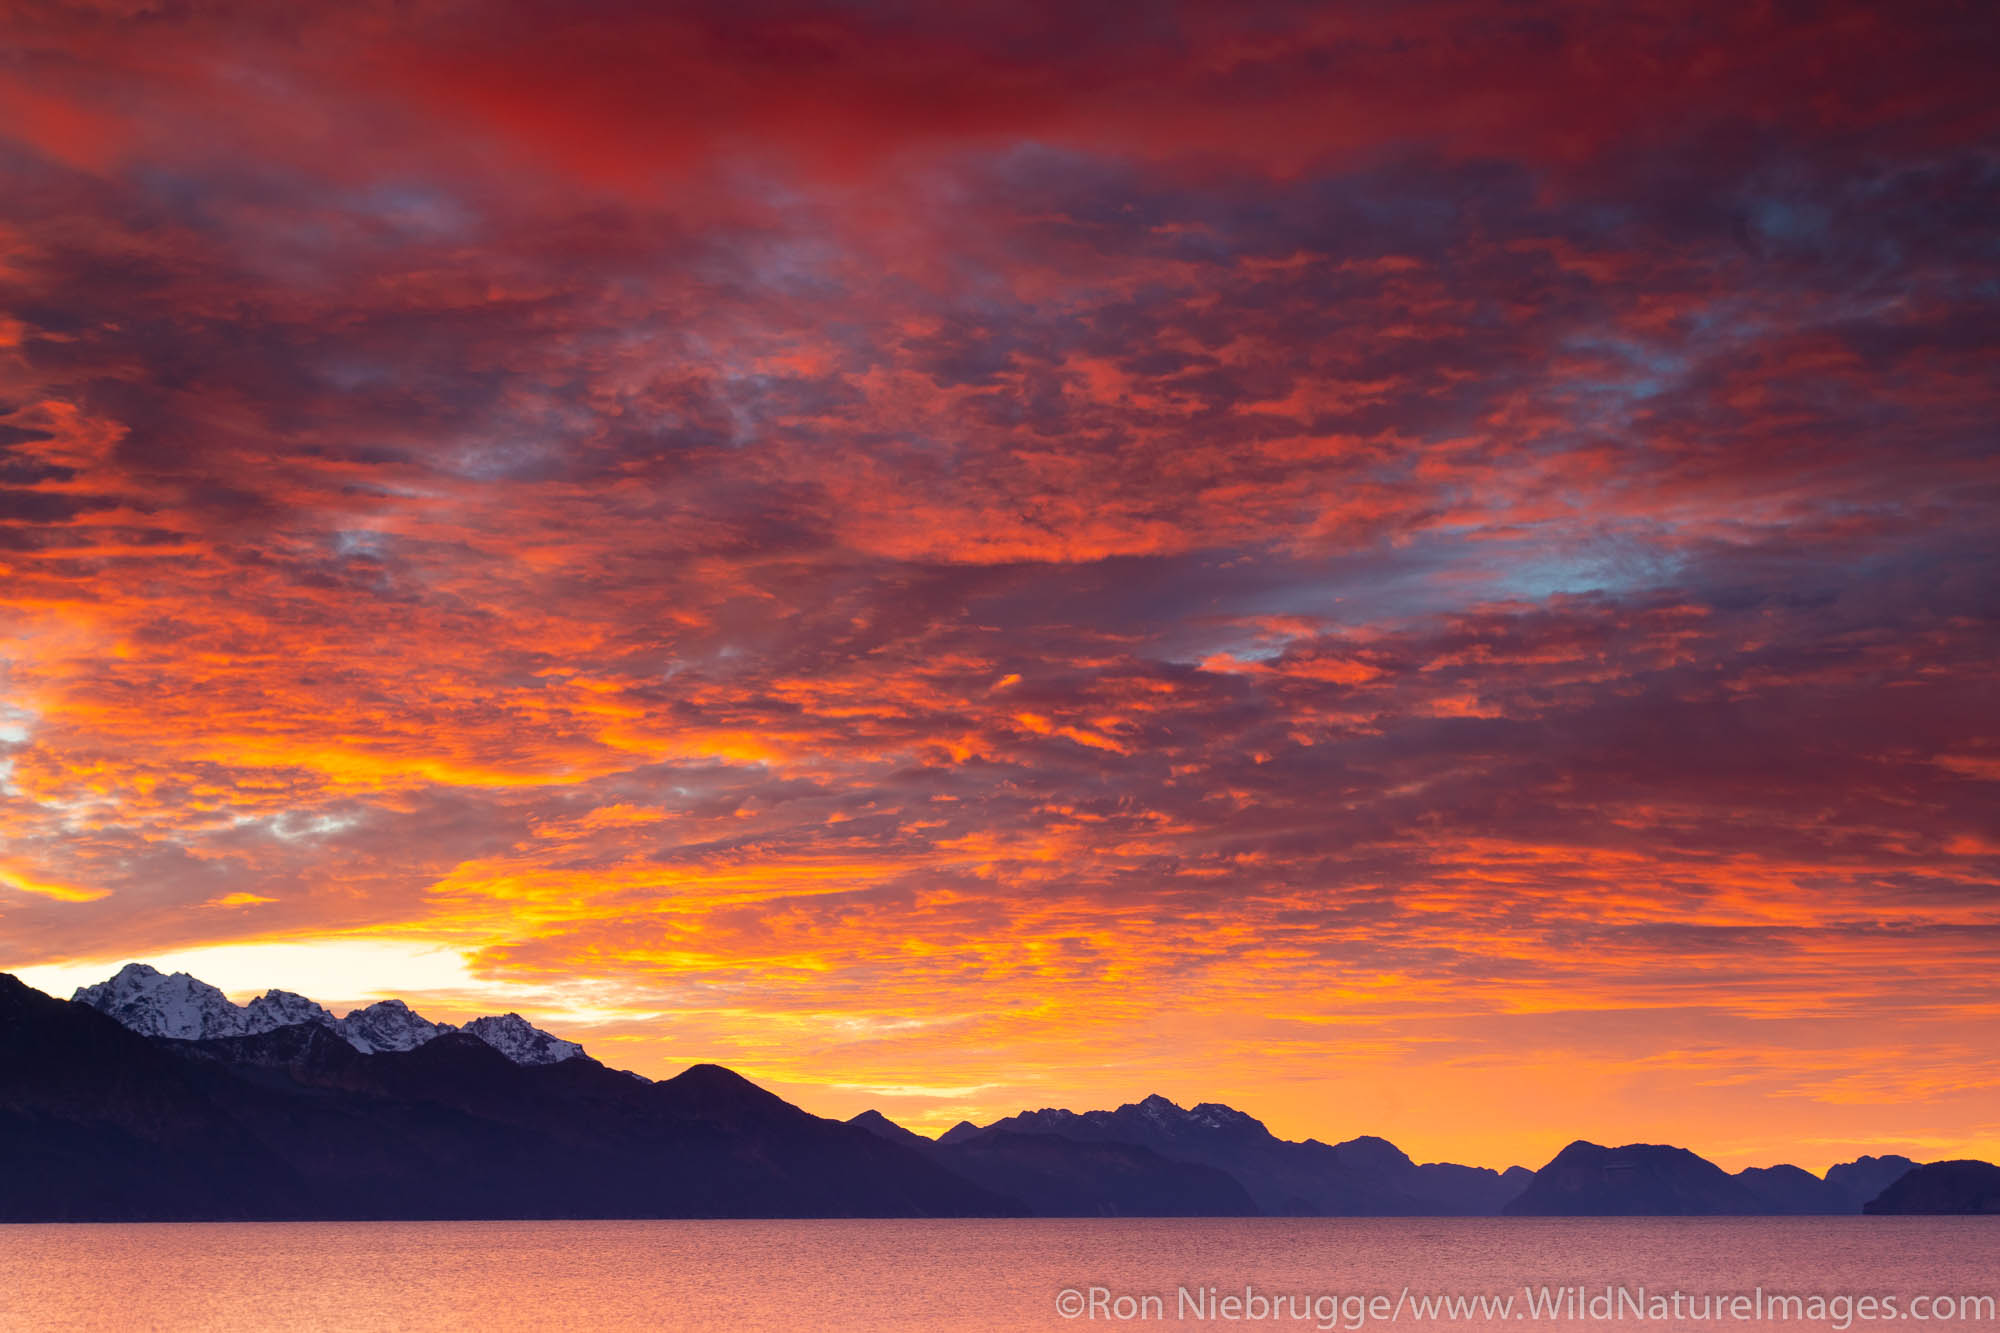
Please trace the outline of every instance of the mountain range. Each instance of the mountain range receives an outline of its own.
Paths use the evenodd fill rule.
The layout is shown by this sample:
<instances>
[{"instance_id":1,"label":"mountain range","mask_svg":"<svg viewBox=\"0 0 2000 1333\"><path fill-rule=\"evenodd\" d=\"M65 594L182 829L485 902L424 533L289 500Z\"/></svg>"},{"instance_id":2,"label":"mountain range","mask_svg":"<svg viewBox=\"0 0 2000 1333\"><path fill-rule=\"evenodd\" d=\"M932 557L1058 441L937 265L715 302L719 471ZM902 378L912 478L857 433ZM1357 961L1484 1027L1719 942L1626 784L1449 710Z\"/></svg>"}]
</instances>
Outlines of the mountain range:
<instances>
[{"instance_id":1,"label":"mountain range","mask_svg":"<svg viewBox=\"0 0 2000 1333\"><path fill-rule=\"evenodd\" d=\"M238 1007L221 990L185 973L164 974L144 963L130 963L101 984L77 989L71 999L112 1017L126 1027L147 1036L187 1040L207 1040L260 1034L303 1023L325 1027L362 1053L410 1050L457 1028L423 1019L399 999L388 999L335 1018L328 1010L299 994L274 988ZM515 1013L477 1018L462 1029L519 1064L549 1064L583 1055L583 1048L533 1027Z\"/></svg>"},{"instance_id":2,"label":"mountain range","mask_svg":"<svg viewBox=\"0 0 2000 1333\"><path fill-rule=\"evenodd\" d=\"M338 1016L300 995L273 990L241 1007L196 978L135 964L62 1002L0 973L0 1221L368 1218L802 1216L1243 1216L1765 1214L2000 1211L2000 1169L1978 1161L1917 1164L1899 1156L1864 1157L1818 1176L1786 1164L1731 1173L1673 1146L1571 1144L1538 1171L1415 1162L1385 1139L1282 1141L1251 1115L1211 1102L1185 1109L1158 1095L1108 1111L1034 1110L927 1139L870 1110L846 1122L817 1118L717 1065L699 1065L660 1083L600 1064L581 1048L507 1013L456 1026L428 1021L393 999Z\"/></svg>"}]
</instances>

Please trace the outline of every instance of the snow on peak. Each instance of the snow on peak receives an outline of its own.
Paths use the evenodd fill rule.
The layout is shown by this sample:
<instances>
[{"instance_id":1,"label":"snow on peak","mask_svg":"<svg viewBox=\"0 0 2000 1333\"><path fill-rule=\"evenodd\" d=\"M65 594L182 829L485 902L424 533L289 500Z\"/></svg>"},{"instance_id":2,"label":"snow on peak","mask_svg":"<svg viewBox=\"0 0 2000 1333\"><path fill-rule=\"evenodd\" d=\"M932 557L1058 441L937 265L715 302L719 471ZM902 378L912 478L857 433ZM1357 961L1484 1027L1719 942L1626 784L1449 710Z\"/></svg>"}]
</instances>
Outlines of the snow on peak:
<instances>
[{"instance_id":1,"label":"snow on peak","mask_svg":"<svg viewBox=\"0 0 2000 1333\"><path fill-rule=\"evenodd\" d=\"M244 1013L218 989L183 972L164 974L147 964L131 962L107 980L94 986L78 988L71 999L106 1014L131 1030L150 1036L184 1039L203 1039L240 1035L244 1030Z\"/></svg>"},{"instance_id":2,"label":"snow on peak","mask_svg":"<svg viewBox=\"0 0 2000 1333\"><path fill-rule=\"evenodd\" d=\"M1263 1130L1263 1125L1252 1116L1223 1104L1215 1103L1199 1103L1187 1113L1195 1123L1209 1129L1234 1128Z\"/></svg>"},{"instance_id":3,"label":"snow on peak","mask_svg":"<svg viewBox=\"0 0 2000 1333\"><path fill-rule=\"evenodd\" d=\"M221 990L183 972L165 974L145 963L130 963L106 981L76 990L71 1000L100 1011L131 1030L147 1036L191 1040L255 1035L302 1023L321 1023L363 1053L411 1050L458 1028L424 1019L400 999L387 999L352 1011L341 1019L305 996L275 988L241 1006L232 1003ZM582 1046L534 1027L516 1013L474 1019L465 1030L519 1065L552 1064L584 1055Z\"/></svg>"},{"instance_id":4,"label":"snow on peak","mask_svg":"<svg viewBox=\"0 0 2000 1333\"><path fill-rule=\"evenodd\" d=\"M457 1030L453 1025L433 1023L417 1014L399 999L387 999L351 1012L338 1023L339 1030L356 1049L364 1053L411 1050L444 1033Z\"/></svg>"},{"instance_id":5,"label":"snow on peak","mask_svg":"<svg viewBox=\"0 0 2000 1333\"><path fill-rule=\"evenodd\" d=\"M467 1024L464 1030L483 1041L518 1065L554 1064L584 1054L580 1044L558 1038L531 1025L517 1014L511 1012L504 1015L481 1017Z\"/></svg>"},{"instance_id":6,"label":"snow on peak","mask_svg":"<svg viewBox=\"0 0 2000 1333\"><path fill-rule=\"evenodd\" d=\"M337 1029L339 1024L330 1012L302 995L273 988L262 996L252 999L244 1009L245 1031L254 1034L306 1022L314 1022Z\"/></svg>"}]
</instances>

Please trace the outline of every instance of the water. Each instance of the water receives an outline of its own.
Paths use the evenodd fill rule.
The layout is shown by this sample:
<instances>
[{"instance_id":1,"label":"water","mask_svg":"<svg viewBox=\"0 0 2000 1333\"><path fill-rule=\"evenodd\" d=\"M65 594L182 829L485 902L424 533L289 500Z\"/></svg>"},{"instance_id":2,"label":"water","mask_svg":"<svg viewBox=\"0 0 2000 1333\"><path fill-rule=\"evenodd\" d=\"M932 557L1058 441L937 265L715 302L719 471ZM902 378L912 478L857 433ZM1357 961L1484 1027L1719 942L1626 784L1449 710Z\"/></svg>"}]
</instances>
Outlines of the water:
<instances>
[{"instance_id":1,"label":"water","mask_svg":"<svg viewBox=\"0 0 2000 1333\"><path fill-rule=\"evenodd\" d=\"M934 1330L1369 1328L1696 1328L1864 1329L1886 1322L1927 1329L2000 1326L1991 1305L1951 1320L1863 1319L1842 1298L1940 1296L2000 1297L2000 1218L1853 1218L1821 1219L1316 1219L1066 1221L695 1221L78 1225L0 1225L0 1328L265 1330L515 1329ZM1700 1306L1645 1319L1530 1318L1522 1286L1584 1286L1600 1297L1605 1284L1658 1297L1668 1292L1818 1296L1829 1303L1823 1318L1698 1317ZM1514 1297L1509 1318L1424 1316L1418 1304L1431 1295ZM1252 1304L1242 1311L1221 1301L1249 1285ZM1059 1299L1083 1305L1077 1318L1061 1317ZM1275 1310L1254 1304L1258 1295L1280 1298Z\"/></svg>"}]
</instances>

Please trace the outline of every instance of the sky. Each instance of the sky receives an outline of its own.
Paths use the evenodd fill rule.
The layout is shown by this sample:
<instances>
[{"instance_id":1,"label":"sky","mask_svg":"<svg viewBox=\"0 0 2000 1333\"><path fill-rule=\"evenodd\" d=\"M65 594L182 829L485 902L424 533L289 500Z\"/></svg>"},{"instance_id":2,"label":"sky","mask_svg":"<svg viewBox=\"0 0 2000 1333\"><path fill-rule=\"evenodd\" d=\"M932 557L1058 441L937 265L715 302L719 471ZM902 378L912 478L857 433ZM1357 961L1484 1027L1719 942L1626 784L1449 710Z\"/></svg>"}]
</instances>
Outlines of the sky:
<instances>
[{"instance_id":1,"label":"sky","mask_svg":"<svg viewBox=\"0 0 2000 1333\"><path fill-rule=\"evenodd\" d=\"M136 958L190 969L241 997L281 985L339 1007L399 994L436 1019L513 1009L642 1074L720 1061L821 1115L879 1109L927 1132L1033 1107L1225 1101L1289 1137L1387 1136L1419 1159L1538 1166L1571 1139L1683 1143L1730 1167L1881 1153L2000 1158L2000 123L1998 30L1977 4L1658 3L726 4L0 2L0 967L61 993Z\"/></svg>"}]
</instances>

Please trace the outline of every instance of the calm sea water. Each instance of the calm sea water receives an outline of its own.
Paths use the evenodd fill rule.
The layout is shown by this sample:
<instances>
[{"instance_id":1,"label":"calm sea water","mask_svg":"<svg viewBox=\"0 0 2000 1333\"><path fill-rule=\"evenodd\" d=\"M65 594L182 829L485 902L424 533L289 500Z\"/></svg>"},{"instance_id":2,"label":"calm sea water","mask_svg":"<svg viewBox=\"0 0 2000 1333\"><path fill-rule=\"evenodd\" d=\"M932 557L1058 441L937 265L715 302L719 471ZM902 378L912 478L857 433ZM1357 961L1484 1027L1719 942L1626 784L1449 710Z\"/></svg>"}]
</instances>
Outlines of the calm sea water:
<instances>
[{"instance_id":1,"label":"calm sea water","mask_svg":"<svg viewBox=\"0 0 2000 1333\"><path fill-rule=\"evenodd\" d=\"M2000 1297L2000 1218L1467 1220L1463 1219L1023 1221L554 1222L0 1226L0 1327L11 1329L397 1330L412 1329L1032 1330L1127 1327L1191 1329L1298 1328L1736 1328L1983 1328L2000 1333L1994 1307L1960 1299ZM1513 1300L1512 1310L1425 1311L1429 1298ZM1531 1310L1525 1288L1551 1291L1557 1310ZM1930 1312L1948 1300L1952 1319L1912 1317L1914 1297ZM1772 1295L1802 1297L1800 1313L1768 1307Z\"/></svg>"}]
</instances>

